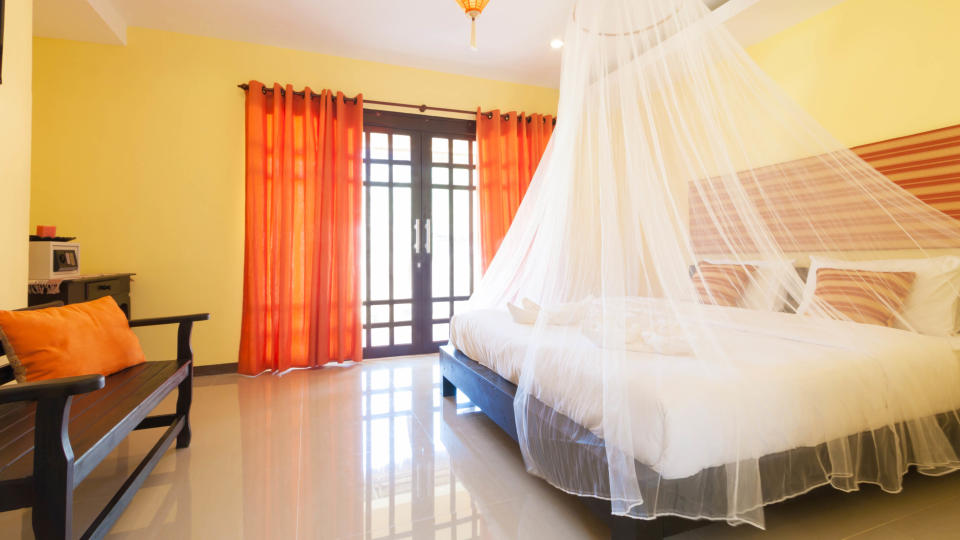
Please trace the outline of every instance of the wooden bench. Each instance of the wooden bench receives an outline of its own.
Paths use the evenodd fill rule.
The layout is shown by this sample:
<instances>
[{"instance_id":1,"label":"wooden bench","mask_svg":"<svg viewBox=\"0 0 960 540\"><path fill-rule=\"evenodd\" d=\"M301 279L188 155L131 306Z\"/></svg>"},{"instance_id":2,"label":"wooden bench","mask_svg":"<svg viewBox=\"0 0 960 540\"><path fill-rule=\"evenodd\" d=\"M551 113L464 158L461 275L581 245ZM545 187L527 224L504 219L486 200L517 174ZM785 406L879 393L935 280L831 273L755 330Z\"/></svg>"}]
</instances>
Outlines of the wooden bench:
<instances>
[{"instance_id":1,"label":"wooden bench","mask_svg":"<svg viewBox=\"0 0 960 540\"><path fill-rule=\"evenodd\" d=\"M160 439L80 538L101 538L108 532L175 438L179 449L188 447L191 439L189 413L192 396L192 355L190 340L193 323L209 319L208 313L130 321L130 327L178 324L177 360L146 362L109 376L91 375L9 385L0 389L0 512L32 506L32 527L39 540L72 538L72 507L74 489L132 430L167 427ZM147 415L176 387L178 394L175 414ZM12 368L4 365L0 370L0 384L14 380Z\"/></svg>"}]
</instances>

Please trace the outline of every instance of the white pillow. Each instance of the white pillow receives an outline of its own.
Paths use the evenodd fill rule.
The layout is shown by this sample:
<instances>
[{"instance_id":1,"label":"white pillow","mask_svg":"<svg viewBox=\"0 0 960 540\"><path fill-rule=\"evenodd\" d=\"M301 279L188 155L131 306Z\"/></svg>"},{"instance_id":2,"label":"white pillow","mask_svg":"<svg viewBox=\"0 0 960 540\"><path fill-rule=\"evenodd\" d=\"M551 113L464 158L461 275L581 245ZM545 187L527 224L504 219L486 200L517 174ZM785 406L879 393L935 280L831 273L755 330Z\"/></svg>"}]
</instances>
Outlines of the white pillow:
<instances>
[{"instance_id":1,"label":"white pillow","mask_svg":"<svg viewBox=\"0 0 960 540\"><path fill-rule=\"evenodd\" d=\"M756 267L744 292L741 307L748 309L767 311L782 311L787 297L787 285L792 276L796 276L796 270L793 266L794 260L778 261L767 260L741 261L726 259L708 259L703 261L709 264L724 264L751 265Z\"/></svg>"},{"instance_id":2,"label":"white pillow","mask_svg":"<svg viewBox=\"0 0 960 540\"><path fill-rule=\"evenodd\" d=\"M894 321L894 328L911 329L923 334L941 336L955 335L958 328L957 312L960 289L960 257L950 256L927 258L851 261L811 256L811 264L797 313L804 314L811 304L816 286L816 273L819 268L832 268L854 270L901 272L914 272L916 276L901 313Z\"/></svg>"}]
</instances>

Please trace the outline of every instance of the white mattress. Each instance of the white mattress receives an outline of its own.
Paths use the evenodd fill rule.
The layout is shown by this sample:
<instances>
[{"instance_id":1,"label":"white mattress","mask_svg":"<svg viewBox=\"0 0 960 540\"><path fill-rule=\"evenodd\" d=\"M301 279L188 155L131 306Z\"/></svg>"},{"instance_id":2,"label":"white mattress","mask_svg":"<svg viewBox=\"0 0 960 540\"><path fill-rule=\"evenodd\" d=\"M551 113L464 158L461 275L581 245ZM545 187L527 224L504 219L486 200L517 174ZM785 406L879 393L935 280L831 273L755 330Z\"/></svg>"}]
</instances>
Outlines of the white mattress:
<instances>
[{"instance_id":1,"label":"white mattress","mask_svg":"<svg viewBox=\"0 0 960 540\"><path fill-rule=\"evenodd\" d=\"M806 446L813 446L866 430L960 408L960 340L923 336L895 329L795 315L713 307L719 316L716 337L727 352L719 365L690 357L628 352L617 379L625 382L624 406L630 413L616 416L627 424L614 425L608 417L606 429L617 429L621 440L632 440L634 458L669 478L685 478L703 469ZM464 354L517 384L524 366L536 365L531 384L537 398L603 438L604 428L601 407L602 366L598 362L602 352L574 326L546 326L547 335L532 364L523 363L534 327L514 323L507 311L479 310L456 315L451 322L451 343Z\"/></svg>"}]
</instances>

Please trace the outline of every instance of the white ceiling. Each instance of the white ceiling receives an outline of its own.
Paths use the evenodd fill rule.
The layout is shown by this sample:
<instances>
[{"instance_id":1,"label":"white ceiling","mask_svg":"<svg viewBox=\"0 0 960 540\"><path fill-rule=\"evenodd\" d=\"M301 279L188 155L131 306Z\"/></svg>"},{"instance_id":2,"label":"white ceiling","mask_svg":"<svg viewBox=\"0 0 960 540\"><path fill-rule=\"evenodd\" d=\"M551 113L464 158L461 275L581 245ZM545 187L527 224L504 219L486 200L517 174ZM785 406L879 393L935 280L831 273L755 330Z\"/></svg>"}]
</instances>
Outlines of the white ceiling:
<instances>
[{"instance_id":1,"label":"white ceiling","mask_svg":"<svg viewBox=\"0 0 960 540\"><path fill-rule=\"evenodd\" d=\"M550 40L562 35L567 15L575 0L492 0L478 19L478 51L469 49L469 20L453 0L36 0L34 35L115 44L125 44L127 25L248 42L481 77L554 87L558 84L560 52L549 48ZM842 1L838 0L705 0L712 6L723 4L716 11L745 46L757 42Z\"/></svg>"}]
</instances>

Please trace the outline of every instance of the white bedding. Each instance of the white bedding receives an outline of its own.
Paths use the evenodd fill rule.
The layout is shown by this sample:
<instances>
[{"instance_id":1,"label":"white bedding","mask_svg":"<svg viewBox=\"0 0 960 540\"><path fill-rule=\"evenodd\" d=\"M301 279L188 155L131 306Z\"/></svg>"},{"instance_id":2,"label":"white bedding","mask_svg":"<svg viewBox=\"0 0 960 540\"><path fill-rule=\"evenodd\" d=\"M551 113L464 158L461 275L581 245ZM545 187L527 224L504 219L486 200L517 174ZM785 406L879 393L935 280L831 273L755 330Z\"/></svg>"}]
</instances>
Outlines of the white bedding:
<instances>
[{"instance_id":1,"label":"white bedding","mask_svg":"<svg viewBox=\"0 0 960 540\"><path fill-rule=\"evenodd\" d=\"M924 336L889 328L787 314L714 307L716 337L727 352L724 361L703 368L704 359L629 351L619 379L627 382L628 431L635 458L668 478L684 478L706 468L812 445L902 421L923 418L960 407L960 343L957 339ZM533 391L540 400L603 438L600 390L603 368L598 364L601 351L574 326L547 326L549 346L538 351ZM506 310L479 310L456 315L451 322L451 341L461 352L516 384L519 380L533 326L514 323Z\"/></svg>"}]
</instances>

